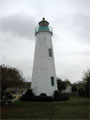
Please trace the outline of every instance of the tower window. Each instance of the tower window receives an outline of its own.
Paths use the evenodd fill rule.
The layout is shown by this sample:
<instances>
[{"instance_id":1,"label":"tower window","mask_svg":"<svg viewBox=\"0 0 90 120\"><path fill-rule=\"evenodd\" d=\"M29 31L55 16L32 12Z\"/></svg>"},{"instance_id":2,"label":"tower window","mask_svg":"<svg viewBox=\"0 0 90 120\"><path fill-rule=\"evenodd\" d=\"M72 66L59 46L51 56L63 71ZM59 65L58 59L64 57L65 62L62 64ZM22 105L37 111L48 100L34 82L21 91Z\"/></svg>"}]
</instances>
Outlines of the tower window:
<instances>
[{"instance_id":1,"label":"tower window","mask_svg":"<svg viewBox=\"0 0 90 120\"><path fill-rule=\"evenodd\" d=\"M51 85L54 86L54 77L51 77Z\"/></svg>"},{"instance_id":2,"label":"tower window","mask_svg":"<svg viewBox=\"0 0 90 120\"><path fill-rule=\"evenodd\" d=\"M52 57L52 50L53 49L49 48L49 57Z\"/></svg>"}]
</instances>

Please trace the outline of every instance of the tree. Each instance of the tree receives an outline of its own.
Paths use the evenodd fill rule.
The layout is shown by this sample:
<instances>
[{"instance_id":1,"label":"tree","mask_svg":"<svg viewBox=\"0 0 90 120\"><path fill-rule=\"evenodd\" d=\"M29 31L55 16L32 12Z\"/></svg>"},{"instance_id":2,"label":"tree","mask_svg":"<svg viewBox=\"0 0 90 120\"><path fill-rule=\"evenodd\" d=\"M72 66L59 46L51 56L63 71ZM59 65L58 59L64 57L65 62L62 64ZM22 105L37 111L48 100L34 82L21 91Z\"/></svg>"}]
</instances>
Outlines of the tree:
<instances>
[{"instance_id":1,"label":"tree","mask_svg":"<svg viewBox=\"0 0 90 120\"><path fill-rule=\"evenodd\" d=\"M9 67L4 65L0 65L0 71L1 75L0 80L1 86L0 86L3 90L4 89L11 87L16 87L20 86L23 82L24 81L22 73L17 69L15 68Z\"/></svg>"},{"instance_id":2,"label":"tree","mask_svg":"<svg viewBox=\"0 0 90 120\"><path fill-rule=\"evenodd\" d=\"M84 88L79 88L78 93L81 97L84 97L85 96L85 92Z\"/></svg>"},{"instance_id":3,"label":"tree","mask_svg":"<svg viewBox=\"0 0 90 120\"><path fill-rule=\"evenodd\" d=\"M58 80L57 78L57 85L58 89L60 92L65 89L66 89L66 83L59 78Z\"/></svg>"},{"instance_id":4,"label":"tree","mask_svg":"<svg viewBox=\"0 0 90 120\"><path fill-rule=\"evenodd\" d=\"M82 88L84 88L83 81L79 81L76 83L73 84L75 85L77 89Z\"/></svg>"},{"instance_id":5,"label":"tree","mask_svg":"<svg viewBox=\"0 0 90 120\"><path fill-rule=\"evenodd\" d=\"M89 99L90 97L90 70L89 69L84 73L83 77L83 81L85 89L86 95Z\"/></svg>"},{"instance_id":6,"label":"tree","mask_svg":"<svg viewBox=\"0 0 90 120\"><path fill-rule=\"evenodd\" d=\"M66 86L71 85L71 82L67 79L66 78L64 82L66 83Z\"/></svg>"},{"instance_id":7,"label":"tree","mask_svg":"<svg viewBox=\"0 0 90 120\"><path fill-rule=\"evenodd\" d=\"M14 88L21 86L22 85L24 80L22 74L18 69L10 67L4 65L0 65L0 76L1 74L0 79L0 83L1 97L0 104L3 105L8 104L12 102L12 97L13 99L12 94L10 91L7 91L7 87L8 88L16 87Z\"/></svg>"},{"instance_id":8,"label":"tree","mask_svg":"<svg viewBox=\"0 0 90 120\"><path fill-rule=\"evenodd\" d=\"M60 96L60 92L57 90L55 90L53 96L54 97L59 97Z\"/></svg>"},{"instance_id":9,"label":"tree","mask_svg":"<svg viewBox=\"0 0 90 120\"><path fill-rule=\"evenodd\" d=\"M77 90L77 88L74 84L72 87L72 92L76 92Z\"/></svg>"}]
</instances>

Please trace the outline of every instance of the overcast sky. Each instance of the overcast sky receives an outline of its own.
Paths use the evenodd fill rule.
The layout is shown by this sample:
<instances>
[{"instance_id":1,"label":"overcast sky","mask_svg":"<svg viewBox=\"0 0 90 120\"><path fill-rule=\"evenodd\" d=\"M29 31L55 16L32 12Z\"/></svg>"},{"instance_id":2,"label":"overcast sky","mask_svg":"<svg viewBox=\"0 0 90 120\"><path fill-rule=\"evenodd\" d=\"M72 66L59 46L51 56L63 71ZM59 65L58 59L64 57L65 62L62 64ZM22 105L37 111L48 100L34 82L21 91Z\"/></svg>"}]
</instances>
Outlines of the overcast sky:
<instances>
[{"instance_id":1,"label":"overcast sky","mask_svg":"<svg viewBox=\"0 0 90 120\"><path fill-rule=\"evenodd\" d=\"M31 81L32 72L34 55L35 45L35 28L38 24L39 20L40 22L43 17L45 17L48 22L49 22L51 27L53 27L53 35L52 40L53 42L54 52L56 71L57 77L59 77L63 79L69 79L72 83L81 80L83 72L89 68L90 68L90 15L90 0L0 0L0 64L4 64L19 68L23 73L27 81Z\"/></svg>"}]
</instances>

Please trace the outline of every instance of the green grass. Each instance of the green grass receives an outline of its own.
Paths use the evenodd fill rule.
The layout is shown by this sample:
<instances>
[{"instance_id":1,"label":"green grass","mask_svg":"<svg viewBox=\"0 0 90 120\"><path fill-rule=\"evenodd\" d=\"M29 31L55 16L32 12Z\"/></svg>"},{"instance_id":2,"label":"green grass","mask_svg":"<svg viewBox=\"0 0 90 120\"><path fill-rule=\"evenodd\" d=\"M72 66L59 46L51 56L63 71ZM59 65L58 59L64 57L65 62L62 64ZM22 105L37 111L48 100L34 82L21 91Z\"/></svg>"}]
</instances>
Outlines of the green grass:
<instances>
[{"instance_id":1,"label":"green grass","mask_svg":"<svg viewBox=\"0 0 90 120\"><path fill-rule=\"evenodd\" d=\"M75 97L71 97L69 101L63 102L25 102L17 101L13 104L6 106L2 106L1 109L1 118L4 119L89 119L89 99L85 98Z\"/></svg>"}]
</instances>

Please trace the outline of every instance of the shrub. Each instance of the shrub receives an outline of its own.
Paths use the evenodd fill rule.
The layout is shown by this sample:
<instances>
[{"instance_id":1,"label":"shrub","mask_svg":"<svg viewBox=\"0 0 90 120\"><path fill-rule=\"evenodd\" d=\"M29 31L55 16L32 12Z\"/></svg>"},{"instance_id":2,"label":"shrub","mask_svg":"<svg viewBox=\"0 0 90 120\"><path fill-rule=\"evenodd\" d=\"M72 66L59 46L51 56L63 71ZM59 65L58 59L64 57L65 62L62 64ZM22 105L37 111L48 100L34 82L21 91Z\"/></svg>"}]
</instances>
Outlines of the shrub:
<instances>
[{"instance_id":1,"label":"shrub","mask_svg":"<svg viewBox=\"0 0 90 120\"><path fill-rule=\"evenodd\" d=\"M32 89L28 89L26 93L23 95L22 96L20 99L22 101L33 101L34 99L34 93L33 95Z\"/></svg>"},{"instance_id":2,"label":"shrub","mask_svg":"<svg viewBox=\"0 0 90 120\"><path fill-rule=\"evenodd\" d=\"M23 95L30 96L34 96L34 92L33 94L32 89L28 89L26 93Z\"/></svg>"},{"instance_id":3,"label":"shrub","mask_svg":"<svg viewBox=\"0 0 90 120\"><path fill-rule=\"evenodd\" d=\"M54 90L53 98L54 96L54 101L64 101L69 100L69 95L65 93L61 94L60 92L56 90L55 92Z\"/></svg>"},{"instance_id":4,"label":"shrub","mask_svg":"<svg viewBox=\"0 0 90 120\"><path fill-rule=\"evenodd\" d=\"M61 80L62 79L57 79L57 87L60 92L65 89L66 89L66 82Z\"/></svg>"},{"instance_id":5,"label":"shrub","mask_svg":"<svg viewBox=\"0 0 90 120\"><path fill-rule=\"evenodd\" d=\"M77 88L74 84L72 87L72 92L76 92L77 90Z\"/></svg>"},{"instance_id":6,"label":"shrub","mask_svg":"<svg viewBox=\"0 0 90 120\"><path fill-rule=\"evenodd\" d=\"M12 102L13 97L10 91L2 90L1 91L1 96L0 105L4 105L8 104Z\"/></svg>"},{"instance_id":7,"label":"shrub","mask_svg":"<svg viewBox=\"0 0 90 120\"><path fill-rule=\"evenodd\" d=\"M87 97L90 98L90 72L89 75L86 81L85 92Z\"/></svg>"},{"instance_id":8,"label":"shrub","mask_svg":"<svg viewBox=\"0 0 90 120\"><path fill-rule=\"evenodd\" d=\"M65 101L69 100L69 96L65 94L60 94L59 97L54 97L54 101Z\"/></svg>"},{"instance_id":9,"label":"shrub","mask_svg":"<svg viewBox=\"0 0 90 120\"><path fill-rule=\"evenodd\" d=\"M45 97L47 96L46 93L41 93L40 96Z\"/></svg>"},{"instance_id":10,"label":"shrub","mask_svg":"<svg viewBox=\"0 0 90 120\"><path fill-rule=\"evenodd\" d=\"M53 96L54 97L59 97L60 93L58 90L55 90Z\"/></svg>"},{"instance_id":11,"label":"shrub","mask_svg":"<svg viewBox=\"0 0 90 120\"><path fill-rule=\"evenodd\" d=\"M43 102L49 102L53 101L53 97L49 96L35 96L34 99L34 101Z\"/></svg>"},{"instance_id":12,"label":"shrub","mask_svg":"<svg viewBox=\"0 0 90 120\"><path fill-rule=\"evenodd\" d=\"M34 101L34 96L23 96L19 99L22 101Z\"/></svg>"},{"instance_id":13,"label":"shrub","mask_svg":"<svg viewBox=\"0 0 90 120\"><path fill-rule=\"evenodd\" d=\"M78 93L81 97L85 96L85 90L83 88L79 88Z\"/></svg>"},{"instance_id":14,"label":"shrub","mask_svg":"<svg viewBox=\"0 0 90 120\"><path fill-rule=\"evenodd\" d=\"M49 96L28 96L24 95L19 99L22 101L30 101L43 102L48 102L53 101L53 97Z\"/></svg>"},{"instance_id":15,"label":"shrub","mask_svg":"<svg viewBox=\"0 0 90 120\"><path fill-rule=\"evenodd\" d=\"M36 96L32 93L31 89L30 91L27 91L26 94L23 95L20 100L23 101L31 101L44 102L58 101L64 101L69 100L69 99L68 95L64 94L60 94L60 92L59 91L55 91L54 93L54 97L48 96L44 93L42 93L38 96Z\"/></svg>"}]
</instances>

